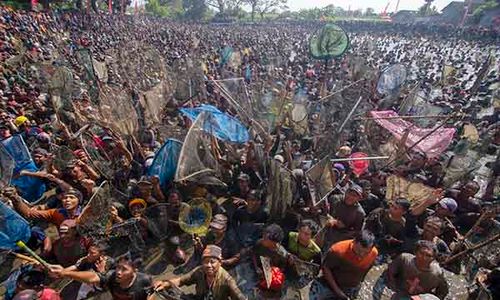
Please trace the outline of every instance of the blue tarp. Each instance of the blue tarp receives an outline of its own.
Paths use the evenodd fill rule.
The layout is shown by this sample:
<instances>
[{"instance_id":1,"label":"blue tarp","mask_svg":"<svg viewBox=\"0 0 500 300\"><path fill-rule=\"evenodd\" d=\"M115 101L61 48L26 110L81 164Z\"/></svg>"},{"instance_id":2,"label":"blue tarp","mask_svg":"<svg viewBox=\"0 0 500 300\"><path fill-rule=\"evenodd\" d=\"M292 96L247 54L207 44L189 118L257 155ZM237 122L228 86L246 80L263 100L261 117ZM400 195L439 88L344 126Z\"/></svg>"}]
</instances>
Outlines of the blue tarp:
<instances>
[{"instance_id":1,"label":"blue tarp","mask_svg":"<svg viewBox=\"0 0 500 300\"><path fill-rule=\"evenodd\" d=\"M228 63L232 56L233 52L233 48L227 46L223 48L221 52L220 66L223 66Z\"/></svg>"},{"instance_id":2,"label":"blue tarp","mask_svg":"<svg viewBox=\"0 0 500 300\"><path fill-rule=\"evenodd\" d=\"M13 173L14 177L11 181L11 185L15 186L18 190L20 195L29 202L33 202L39 199L45 191L46 189L44 182L37 178L25 176L21 176L17 177L22 170L26 170L31 172L35 172L39 171L32 159L28 149L21 136L19 135L15 135L13 136L1 141L1 144L6 151L15 162L15 167Z\"/></svg>"},{"instance_id":3,"label":"blue tarp","mask_svg":"<svg viewBox=\"0 0 500 300\"><path fill-rule=\"evenodd\" d=\"M247 128L237 119L229 115L222 112L215 107L210 105L203 105L193 108L183 108L179 110L193 122L194 122L201 112L205 112L209 113L207 120L203 126L204 131L212 134L220 140L238 143L246 143L250 137Z\"/></svg>"},{"instance_id":4,"label":"blue tarp","mask_svg":"<svg viewBox=\"0 0 500 300\"><path fill-rule=\"evenodd\" d=\"M17 250L16 241L22 241L27 243L30 238L31 234L29 223L23 218L13 210L1 201L0 202L0 249L11 250Z\"/></svg>"},{"instance_id":5,"label":"blue tarp","mask_svg":"<svg viewBox=\"0 0 500 300\"><path fill-rule=\"evenodd\" d=\"M169 182L173 181L175 174L180 153L183 144L179 141L174 139L168 139L159 150L155 155L154 159L152 163L147 172L147 176L151 176L155 175L159 177L161 187L164 189L166 188Z\"/></svg>"}]
</instances>

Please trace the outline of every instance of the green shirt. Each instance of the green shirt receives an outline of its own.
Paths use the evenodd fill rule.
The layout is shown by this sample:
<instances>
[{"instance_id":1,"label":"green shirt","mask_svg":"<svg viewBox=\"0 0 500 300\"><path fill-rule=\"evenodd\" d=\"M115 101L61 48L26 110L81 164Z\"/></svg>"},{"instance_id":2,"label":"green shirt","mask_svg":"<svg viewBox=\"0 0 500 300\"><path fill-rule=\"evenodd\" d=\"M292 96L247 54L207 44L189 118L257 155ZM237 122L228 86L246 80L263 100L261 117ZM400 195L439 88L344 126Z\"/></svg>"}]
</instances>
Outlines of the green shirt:
<instances>
[{"instance_id":1,"label":"green shirt","mask_svg":"<svg viewBox=\"0 0 500 300\"><path fill-rule=\"evenodd\" d=\"M312 240L310 242L308 246L306 247L298 243L298 232L290 232L289 234L288 245L289 251L300 259L309 262L313 260L316 256L320 254L321 250L319 246Z\"/></svg>"}]
</instances>

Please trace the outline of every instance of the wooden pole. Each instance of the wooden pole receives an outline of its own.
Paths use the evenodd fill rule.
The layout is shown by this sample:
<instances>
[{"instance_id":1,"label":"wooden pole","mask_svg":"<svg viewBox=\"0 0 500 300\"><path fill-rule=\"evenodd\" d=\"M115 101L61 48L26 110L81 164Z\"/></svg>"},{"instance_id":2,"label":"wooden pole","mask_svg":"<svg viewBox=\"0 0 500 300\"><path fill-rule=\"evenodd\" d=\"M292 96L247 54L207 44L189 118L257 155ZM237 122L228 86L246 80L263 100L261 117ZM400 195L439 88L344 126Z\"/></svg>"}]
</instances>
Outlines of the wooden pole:
<instances>
[{"instance_id":1,"label":"wooden pole","mask_svg":"<svg viewBox=\"0 0 500 300\"><path fill-rule=\"evenodd\" d=\"M499 233L484 241L474 245L473 246L462 251L450 257L445 261L444 260L443 264L448 264L453 261L454 261L462 256L474 251L487 245L499 239L500 237L500 233Z\"/></svg>"},{"instance_id":2,"label":"wooden pole","mask_svg":"<svg viewBox=\"0 0 500 300\"><path fill-rule=\"evenodd\" d=\"M336 91L320 99L319 98L319 102L322 102L329 98L331 98L330 97L342 92L352 86L357 84L363 80L361 79L345 87L338 91Z\"/></svg>"},{"instance_id":3,"label":"wooden pole","mask_svg":"<svg viewBox=\"0 0 500 300\"><path fill-rule=\"evenodd\" d=\"M347 123L348 121L352 116L354 112L357 108L362 100L363 99L361 95L358 100L355 104L353 108L352 108L350 112L340 127L337 132L339 133L342 132L342 131L344 127Z\"/></svg>"}]
</instances>

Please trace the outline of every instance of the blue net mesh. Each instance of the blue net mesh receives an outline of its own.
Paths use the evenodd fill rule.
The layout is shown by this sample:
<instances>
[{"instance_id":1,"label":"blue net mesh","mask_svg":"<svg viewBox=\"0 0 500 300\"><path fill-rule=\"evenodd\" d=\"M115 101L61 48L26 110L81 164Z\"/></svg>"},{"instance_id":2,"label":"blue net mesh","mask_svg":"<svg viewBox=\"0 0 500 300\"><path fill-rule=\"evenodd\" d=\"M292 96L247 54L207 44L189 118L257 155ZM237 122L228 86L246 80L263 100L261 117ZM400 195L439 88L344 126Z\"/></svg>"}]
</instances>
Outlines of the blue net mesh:
<instances>
[{"instance_id":1,"label":"blue net mesh","mask_svg":"<svg viewBox=\"0 0 500 300\"><path fill-rule=\"evenodd\" d=\"M7 205L0 201L0 249L11 250L17 249L16 242L18 241L22 241L26 243L29 239L31 235L31 231L28 222Z\"/></svg>"}]
</instances>

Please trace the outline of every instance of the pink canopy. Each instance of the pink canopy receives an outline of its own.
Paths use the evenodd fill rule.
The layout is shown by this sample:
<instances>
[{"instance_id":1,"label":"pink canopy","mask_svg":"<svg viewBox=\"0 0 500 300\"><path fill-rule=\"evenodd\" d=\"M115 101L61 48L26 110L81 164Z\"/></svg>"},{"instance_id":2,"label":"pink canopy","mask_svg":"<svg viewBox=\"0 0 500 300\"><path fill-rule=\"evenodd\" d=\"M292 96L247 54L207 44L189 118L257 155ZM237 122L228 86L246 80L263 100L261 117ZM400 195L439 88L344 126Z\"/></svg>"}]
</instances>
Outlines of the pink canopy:
<instances>
[{"instance_id":1,"label":"pink canopy","mask_svg":"<svg viewBox=\"0 0 500 300\"><path fill-rule=\"evenodd\" d=\"M405 144L409 148L433 130L433 128L421 128L409 122L402 119L376 119L378 118L395 117L399 116L396 112L390 110L386 111L370 111L371 116L375 118L374 121L389 131L395 137L400 140L404 134L405 130L409 128L409 134ZM445 151L451 143L456 130L455 128L447 128L441 127L427 137L413 148L425 154L429 158L437 157L444 151Z\"/></svg>"}]
</instances>

